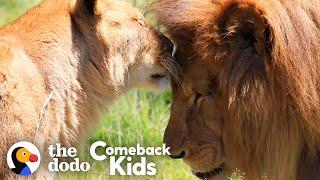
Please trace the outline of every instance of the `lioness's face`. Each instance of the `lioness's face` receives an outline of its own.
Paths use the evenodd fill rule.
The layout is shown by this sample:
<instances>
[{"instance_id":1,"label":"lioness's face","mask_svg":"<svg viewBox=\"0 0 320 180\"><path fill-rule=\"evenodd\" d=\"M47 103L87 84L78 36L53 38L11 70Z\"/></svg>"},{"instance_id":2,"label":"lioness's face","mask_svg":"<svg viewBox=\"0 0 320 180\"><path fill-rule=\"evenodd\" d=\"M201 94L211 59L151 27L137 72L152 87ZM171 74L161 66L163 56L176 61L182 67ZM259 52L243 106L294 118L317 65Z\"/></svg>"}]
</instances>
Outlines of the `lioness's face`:
<instances>
[{"instance_id":1,"label":"lioness's face","mask_svg":"<svg viewBox=\"0 0 320 180\"><path fill-rule=\"evenodd\" d=\"M98 41L94 43L100 43L102 48L94 50L98 52L103 51L109 57L105 58L108 59L107 66L112 67L110 75L124 89L137 88L152 89L164 89L168 87L169 83L167 74L168 73L167 69L173 69L167 67L171 66L172 60L171 56L173 45L170 40L163 35L157 33L148 23L142 14L135 8L124 1L112 1L104 0L88 2L84 4L79 4L80 1L77 1L81 9L82 6L87 6L86 10L74 13L76 17L80 17L80 26L83 25L86 32L88 34L98 35ZM87 20L92 28L87 27L88 23L83 21L83 19Z\"/></svg>"},{"instance_id":2,"label":"lioness's face","mask_svg":"<svg viewBox=\"0 0 320 180\"><path fill-rule=\"evenodd\" d=\"M146 46L141 53L140 57L138 57L137 61L129 70L129 86L136 88L140 88L152 90L163 90L168 88L169 84L168 76L169 74L168 70L172 69L172 63L173 63L171 54L173 50L173 45L169 39L164 35L152 32L150 28L148 37L147 35L148 40L146 42Z\"/></svg>"},{"instance_id":3,"label":"lioness's face","mask_svg":"<svg viewBox=\"0 0 320 180\"><path fill-rule=\"evenodd\" d=\"M142 14L135 8L123 1L104 1L103 5L105 9L102 13L100 23L101 31L105 31L105 38L113 38L114 44L120 44L120 47L115 48L114 51L120 51L126 62L123 62L128 66L127 73L126 83L127 88L140 88L152 90L166 89L169 85L167 69L173 69L168 67L172 61L171 52L172 54L173 45L170 40L163 35L156 32L148 23ZM110 36L110 31L112 32L111 37Z\"/></svg>"}]
</instances>

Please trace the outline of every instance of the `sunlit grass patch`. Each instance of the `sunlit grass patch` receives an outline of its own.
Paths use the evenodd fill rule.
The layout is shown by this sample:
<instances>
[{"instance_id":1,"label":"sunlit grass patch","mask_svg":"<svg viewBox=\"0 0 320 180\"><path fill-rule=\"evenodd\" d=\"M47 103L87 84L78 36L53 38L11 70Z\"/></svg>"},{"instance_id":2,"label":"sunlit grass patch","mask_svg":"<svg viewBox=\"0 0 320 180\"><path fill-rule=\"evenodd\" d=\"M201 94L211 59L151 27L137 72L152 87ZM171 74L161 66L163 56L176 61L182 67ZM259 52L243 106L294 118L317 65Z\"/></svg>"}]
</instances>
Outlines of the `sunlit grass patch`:
<instances>
[{"instance_id":1,"label":"sunlit grass patch","mask_svg":"<svg viewBox=\"0 0 320 180\"><path fill-rule=\"evenodd\" d=\"M245 176L245 173L244 173L237 169L228 179L231 180L243 180Z\"/></svg>"},{"instance_id":2,"label":"sunlit grass patch","mask_svg":"<svg viewBox=\"0 0 320 180\"><path fill-rule=\"evenodd\" d=\"M23 13L28 9L34 6L40 2L40 0L0 0L0 25L2 25L7 24L7 23L12 21L18 17L16 16L18 16Z\"/></svg>"},{"instance_id":3,"label":"sunlit grass patch","mask_svg":"<svg viewBox=\"0 0 320 180\"><path fill-rule=\"evenodd\" d=\"M101 162L92 160L88 154L91 143L98 141L105 141L109 146L116 147L122 146L127 147L135 147L138 143L145 147L150 146L158 147L162 146L162 140L164 131L168 120L172 95L169 91L163 94L157 95L141 91L134 90L124 95L111 107L106 115L102 119L97 129L92 137L88 139L86 145L83 149L82 154L84 160L89 162L92 166L89 173L59 173L59 179L65 179L77 177L81 179L92 179L96 178L103 179L155 179L159 180L166 179L194 179L188 166L180 160L173 160L165 156L155 156L147 157L148 161L156 163L157 171L157 176L107 176L106 172L109 167L108 160Z\"/></svg>"}]
</instances>

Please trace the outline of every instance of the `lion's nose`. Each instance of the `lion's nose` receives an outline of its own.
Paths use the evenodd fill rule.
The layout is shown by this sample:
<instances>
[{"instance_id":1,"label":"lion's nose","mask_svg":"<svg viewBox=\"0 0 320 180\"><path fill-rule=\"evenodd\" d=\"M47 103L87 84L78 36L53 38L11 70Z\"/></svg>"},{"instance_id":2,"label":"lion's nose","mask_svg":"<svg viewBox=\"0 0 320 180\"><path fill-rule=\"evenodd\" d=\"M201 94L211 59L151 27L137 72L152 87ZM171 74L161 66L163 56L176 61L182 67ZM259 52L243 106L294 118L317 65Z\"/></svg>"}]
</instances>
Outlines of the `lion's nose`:
<instances>
[{"instance_id":1,"label":"lion's nose","mask_svg":"<svg viewBox=\"0 0 320 180\"><path fill-rule=\"evenodd\" d=\"M169 156L174 159L180 159L185 158L190 155L189 154L190 151L186 145L187 136L186 134L186 130L177 127L182 123L177 123L174 118L170 118L169 122L164 134L164 138L163 142L169 147L170 147L169 151L170 155Z\"/></svg>"},{"instance_id":2,"label":"lion's nose","mask_svg":"<svg viewBox=\"0 0 320 180\"><path fill-rule=\"evenodd\" d=\"M170 153L169 157L171 157L173 159L182 159L188 156L188 152L184 144L182 139L184 139L185 138L180 138L176 136L172 137L168 136L168 132L167 134L165 134L164 142L169 148L170 146L169 153Z\"/></svg>"},{"instance_id":3,"label":"lion's nose","mask_svg":"<svg viewBox=\"0 0 320 180\"><path fill-rule=\"evenodd\" d=\"M183 159L184 158L186 154L184 150L179 153L181 154L173 154L171 153L172 154L168 156L171 157L173 159Z\"/></svg>"}]
</instances>

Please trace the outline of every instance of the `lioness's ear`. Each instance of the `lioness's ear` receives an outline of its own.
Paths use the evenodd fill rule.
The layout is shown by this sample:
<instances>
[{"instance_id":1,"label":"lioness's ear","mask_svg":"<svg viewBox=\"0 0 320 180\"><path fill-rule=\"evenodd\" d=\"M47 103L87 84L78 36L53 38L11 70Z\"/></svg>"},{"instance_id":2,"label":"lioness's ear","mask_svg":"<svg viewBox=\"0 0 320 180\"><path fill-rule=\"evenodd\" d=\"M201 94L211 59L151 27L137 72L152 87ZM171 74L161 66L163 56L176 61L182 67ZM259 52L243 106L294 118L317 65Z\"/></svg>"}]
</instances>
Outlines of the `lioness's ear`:
<instances>
[{"instance_id":1,"label":"lioness's ear","mask_svg":"<svg viewBox=\"0 0 320 180\"><path fill-rule=\"evenodd\" d=\"M99 10L99 0L73 0L71 4L71 11L76 14L83 14L91 16L98 15L100 13Z\"/></svg>"},{"instance_id":2,"label":"lioness's ear","mask_svg":"<svg viewBox=\"0 0 320 180\"><path fill-rule=\"evenodd\" d=\"M218 14L217 19L219 30L224 42L228 43L231 49L238 50L242 50L251 49L260 55L264 56L268 53L271 48L272 44L272 34L271 27L268 21L262 8L259 7L259 1L253 1L250 3L242 1L232 1L223 5L222 6L220 14Z\"/></svg>"}]
</instances>

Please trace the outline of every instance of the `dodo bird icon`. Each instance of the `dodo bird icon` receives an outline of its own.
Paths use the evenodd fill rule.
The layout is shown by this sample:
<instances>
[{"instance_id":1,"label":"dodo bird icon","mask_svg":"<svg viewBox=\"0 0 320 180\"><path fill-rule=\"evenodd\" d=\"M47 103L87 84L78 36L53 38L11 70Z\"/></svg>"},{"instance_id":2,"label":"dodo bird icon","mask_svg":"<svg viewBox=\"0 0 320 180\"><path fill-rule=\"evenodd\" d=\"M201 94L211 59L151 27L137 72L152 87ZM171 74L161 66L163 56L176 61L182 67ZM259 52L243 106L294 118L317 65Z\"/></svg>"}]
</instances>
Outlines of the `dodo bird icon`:
<instances>
[{"instance_id":1,"label":"dodo bird icon","mask_svg":"<svg viewBox=\"0 0 320 180\"><path fill-rule=\"evenodd\" d=\"M16 167L11 170L13 171L17 174L25 176L32 174L31 170L27 164L25 163L30 162L37 162L38 160L38 156L34 154L33 154L27 149L23 147L17 147L19 148L15 148L12 153L12 160L15 166Z\"/></svg>"},{"instance_id":2,"label":"dodo bird icon","mask_svg":"<svg viewBox=\"0 0 320 180\"><path fill-rule=\"evenodd\" d=\"M12 145L7 154L7 163L10 169L15 173L21 176L28 176L34 173L38 168L40 164L40 153L37 147L31 143L24 141L22 141Z\"/></svg>"}]
</instances>

